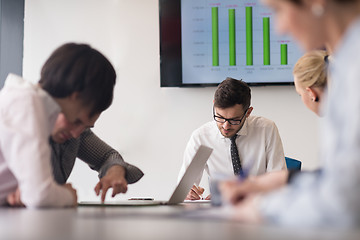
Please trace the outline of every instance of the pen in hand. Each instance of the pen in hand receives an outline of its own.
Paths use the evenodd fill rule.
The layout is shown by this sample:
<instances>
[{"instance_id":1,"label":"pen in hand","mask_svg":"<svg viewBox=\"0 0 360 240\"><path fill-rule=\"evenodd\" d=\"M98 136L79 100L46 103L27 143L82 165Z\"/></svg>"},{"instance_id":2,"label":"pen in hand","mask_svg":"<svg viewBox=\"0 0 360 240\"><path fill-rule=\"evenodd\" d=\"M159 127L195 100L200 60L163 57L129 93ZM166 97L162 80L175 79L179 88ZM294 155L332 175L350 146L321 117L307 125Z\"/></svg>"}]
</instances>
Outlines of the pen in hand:
<instances>
[{"instance_id":1,"label":"pen in hand","mask_svg":"<svg viewBox=\"0 0 360 240\"><path fill-rule=\"evenodd\" d=\"M237 176L238 181L243 181L249 177L250 170L254 163L254 161L252 161L247 165L249 166L246 166L241 169L240 170L239 176L238 174Z\"/></svg>"},{"instance_id":2,"label":"pen in hand","mask_svg":"<svg viewBox=\"0 0 360 240\"><path fill-rule=\"evenodd\" d=\"M204 199L202 195L204 191L204 188L198 186L194 184L192 188L191 189L195 194L198 198L198 199L193 199L195 200L199 200L199 199L202 200Z\"/></svg>"},{"instance_id":3,"label":"pen in hand","mask_svg":"<svg viewBox=\"0 0 360 240\"><path fill-rule=\"evenodd\" d=\"M248 176L248 175L247 171L241 169L239 175L237 176L238 180L242 181L246 179Z\"/></svg>"}]
</instances>

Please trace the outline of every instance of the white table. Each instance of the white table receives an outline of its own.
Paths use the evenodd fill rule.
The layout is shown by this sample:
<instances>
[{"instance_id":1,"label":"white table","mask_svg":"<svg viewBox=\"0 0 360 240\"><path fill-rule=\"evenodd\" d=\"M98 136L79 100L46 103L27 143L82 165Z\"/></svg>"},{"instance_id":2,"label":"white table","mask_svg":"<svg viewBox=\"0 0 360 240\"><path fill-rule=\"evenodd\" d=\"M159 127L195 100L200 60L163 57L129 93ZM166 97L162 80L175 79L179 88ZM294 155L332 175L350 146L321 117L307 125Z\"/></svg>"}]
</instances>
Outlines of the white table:
<instances>
[{"instance_id":1,"label":"white table","mask_svg":"<svg viewBox=\"0 0 360 240\"><path fill-rule=\"evenodd\" d=\"M195 209L201 209L211 207L207 205L183 204L178 206L120 207L84 207L61 209L46 209L36 210L22 209L0 208L0 240L58 240L82 239L86 240L131 239L154 239L158 240L195 239L216 239L220 240L229 239L253 240L260 239L288 240L307 239L332 239L336 240L349 239L360 240L360 229L343 230L329 229L318 230L310 229L291 229L266 225L248 225L230 220L195 218L188 217L186 213Z\"/></svg>"}]
</instances>

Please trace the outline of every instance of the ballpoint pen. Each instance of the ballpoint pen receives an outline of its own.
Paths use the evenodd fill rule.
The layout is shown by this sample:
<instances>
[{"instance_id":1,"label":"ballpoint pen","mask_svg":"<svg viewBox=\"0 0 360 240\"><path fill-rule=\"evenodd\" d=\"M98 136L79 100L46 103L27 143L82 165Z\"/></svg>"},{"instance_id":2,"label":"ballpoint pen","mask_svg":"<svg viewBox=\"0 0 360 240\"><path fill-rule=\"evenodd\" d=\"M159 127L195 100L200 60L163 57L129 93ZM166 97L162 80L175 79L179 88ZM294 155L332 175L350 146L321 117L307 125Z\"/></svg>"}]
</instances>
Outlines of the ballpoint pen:
<instances>
[{"instance_id":1,"label":"ballpoint pen","mask_svg":"<svg viewBox=\"0 0 360 240\"><path fill-rule=\"evenodd\" d=\"M127 200L142 200L151 201L155 199L153 198L130 198Z\"/></svg>"},{"instance_id":2,"label":"ballpoint pen","mask_svg":"<svg viewBox=\"0 0 360 240\"><path fill-rule=\"evenodd\" d=\"M241 169L239 175L237 176L238 178L238 180L243 181L244 180L248 177L248 173L249 171L245 169Z\"/></svg>"},{"instance_id":3,"label":"ballpoint pen","mask_svg":"<svg viewBox=\"0 0 360 240\"><path fill-rule=\"evenodd\" d=\"M240 172L238 176L237 177L238 180L241 181L246 180L244 179L248 178L250 170L254 163L253 161L250 161L248 165L247 163L247 166L244 166L241 170L240 168Z\"/></svg>"}]
</instances>

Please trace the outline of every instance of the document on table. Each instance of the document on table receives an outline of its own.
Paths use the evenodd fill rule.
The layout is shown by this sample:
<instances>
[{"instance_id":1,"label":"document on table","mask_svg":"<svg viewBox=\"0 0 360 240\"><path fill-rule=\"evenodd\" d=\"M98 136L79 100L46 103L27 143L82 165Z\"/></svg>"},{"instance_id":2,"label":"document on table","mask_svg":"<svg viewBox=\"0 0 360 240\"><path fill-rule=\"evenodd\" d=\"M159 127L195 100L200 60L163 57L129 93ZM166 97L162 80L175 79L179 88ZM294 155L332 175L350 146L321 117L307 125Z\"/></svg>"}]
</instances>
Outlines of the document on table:
<instances>
[{"instance_id":1,"label":"document on table","mask_svg":"<svg viewBox=\"0 0 360 240\"><path fill-rule=\"evenodd\" d=\"M199 200L184 200L184 203L211 203L211 200L208 200L203 199Z\"/></svg>"}]
</instances>

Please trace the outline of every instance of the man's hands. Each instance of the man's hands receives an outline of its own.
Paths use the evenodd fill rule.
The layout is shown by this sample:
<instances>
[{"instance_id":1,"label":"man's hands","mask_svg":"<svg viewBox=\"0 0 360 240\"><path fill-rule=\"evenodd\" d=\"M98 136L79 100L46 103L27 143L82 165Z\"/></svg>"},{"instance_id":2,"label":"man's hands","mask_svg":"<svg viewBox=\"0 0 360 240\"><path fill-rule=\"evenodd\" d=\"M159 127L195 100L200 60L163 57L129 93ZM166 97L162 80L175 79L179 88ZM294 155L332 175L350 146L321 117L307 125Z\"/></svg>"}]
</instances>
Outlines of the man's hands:
<instances>
[{"instance_id":1,"label":"man's hands","mask_svg":"<svg viewBox=\"0 0 360 240\"><path fill-rule=\"evenodd\" d=\"M15 192L8 194L7 198L7 202L10 206L15 207L25 207L25 206L22 202L20 196L20 191L18 187Z\"/></svg>"},{"instance_id":2,"label":"man's hands","mask_svg":"<svg viewBox=\"0 0 360 240\"><path fill-rule=\"evenodd\" d=\"M115 166L110 167L107 172L105 176L101 178L97 185L96 185L94 190L96 194L98 197L101 191L101 201L104 202L105 200L106 194L109 188L113 188L112 197L119 193L126 193L127 191L127 186L128 184L125 178L125 171L124 167L117 165L113 165Z\"/></svg>"},{"instance_id":3,"label":"man's hands","mask_svg":"<svg viewBox=\"0 0 360 240\"><path fill-rule=\"evenodd\" d=\"M107 191L109 188L113 188L112 197L119 193L127 193L127 182L125 178L125 170L122 166L116 165L108 169L107 173L98 183L95 188L95 191L98 196L101 191L101 201L104 202ZM7 202L10 206L17 207L25 207L21 200L21 195L18 187L15 192L8 194L7 198ZM77 206L77 193L70 183L62 185L70 191L74 199L73 206Z\"/></svg>"},{"instance_id":4,"label":"man's hands","mask_svg":"<svg viewBox=\"0 0 360 240\"><path fill-rule=\"evenodd\" d=\"M282 171L272 172L257 176L252 176L241 182L236 180L226 181L220 184L220 189L222 197L229 202L233 204L236 204L246 198L250 195L258 193L266 193L282 187L287 184L288 173L287 169Z\"/></svg>"},{"instance_id":5,"label":"man's hands","mask_svg":"<svg viewBox=\"0 0 360 240\"><path fill-rule=\"evenodd\" d=\"M7 198L7 202L10 206L15 207L25 207L25 206L21 200L21 196L19 187L18 187L15 192L8 194ZM63 186L70 191L72 195L74 200L73 202L73 206L76 206L77 204L77 193L70 183L66 183L68 184L64 184Z\"/></svg>"},{"instance_id":6,"label":"man's hands","mask_svg":"<svg viewBox=\"0 0 360 240\"><path fill-rule=\"evenodd\" d=\"M73 196L74 202L73 201L73 206L77 206L77 193L76 189L73 188L71 184L72 183L67 183L63 185L63 186L69 190Z\"/></svg>"},{"instance_id":7,"label":"man's hands","mask_svg":"<svg viewBox=\"0 0 360 240\"><path fill-rule=\"evenodd\" d=\"M286 185L288 176L288 170L283 170L281 171L268 173L261 175L247 178L247 179L241 182L237 180L225 181L220 184L220 190L222 199L234 206L234 218L240 221L250 223L258 223L262 221L261 214L260 216L258 203L261 199L263 194L267 193L274 190L278 189Z\"/></svg>"},{"instance_id":8,"label":"man's hands","mask_svg":"<svg viewBox=\"0 0 360 240\"><path fill-rule=\"evenodd\" d=\"M186 200L202 200L205 198L203 198L202 194L203 194L205 189L201 187L194 185L193 185L186 198ZM210 200L211 198L211 197L209 194L205 199L205 201L206 200Z\"/></svg>"}]
</instances>

